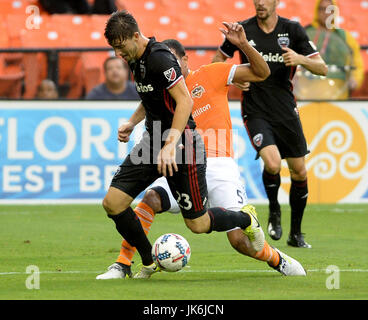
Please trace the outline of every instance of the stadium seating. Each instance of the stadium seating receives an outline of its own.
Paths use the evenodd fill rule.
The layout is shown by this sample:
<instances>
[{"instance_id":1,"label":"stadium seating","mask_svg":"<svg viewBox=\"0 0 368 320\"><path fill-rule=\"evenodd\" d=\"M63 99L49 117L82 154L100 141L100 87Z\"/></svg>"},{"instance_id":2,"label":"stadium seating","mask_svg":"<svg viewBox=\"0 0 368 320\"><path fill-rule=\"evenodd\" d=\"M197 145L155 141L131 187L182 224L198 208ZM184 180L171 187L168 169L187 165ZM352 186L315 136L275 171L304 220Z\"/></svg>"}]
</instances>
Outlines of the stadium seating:
<instances>
[{"instance_id":1,"label":"stadium seating","mask_svg":"<svg viewBox=\"0 0 368 320\"><path fill-rule=\"evenodd\" d=\"M129 1L119 0L115 3L119 9L125 8L135 16L144 35L149 36L154 36L159 40L170 38L175 38L179 40L186 46L202 46L216 48L222 43L223 37L219 30L222 21L236 21L243 20L254 15L254 7L252 1L244 0L141 0ZM84 48L99 47L109 48L103 36L107 15L50 15L42 9L37 0L0 0L0 48L67 48L80 47ZM64 52L59 55L59 81L61 85L67 84L72 89L67 97L77 98L81 95L83 88L86 91L102 80L102 64L109 52ZM25 54L3 53L1 58L5 66L12 65L14 74L19 77L19 71L24 70L25 88L24 98L33 98L38 84L47 74L47 56L43 53L29 53ZM368 0L353 0L347 1L339 0L340 16L339 22L341 27L349 30L361 45L368 45L368 29L363 22L367 21L368 13ZM315 1L295 0L280 0L278 11L280 15L299 21L303 25L311 23L314 15ZM214 52L188 51L192 68L211 61ZM366 71L368 70L367 53L364 53ZM37 9L41 15L37 16ZM366 93L361 90L359 94ZM88 1L93 4L93 0ZM11 72L11 68L6 71Z\"/></svg>"},{"instance_id":2,"label":"stadium seating","mask_svg":"<svg viewBox=\"0 0 368 320\"><path fill-rule=\"evenodd\" d=\"M19 66L15 65L7 65L4 55L0 54L0 98L14 98L18 99L21 98L22 82L24 77L24 73Z\"/></svg>"}]
</instances>

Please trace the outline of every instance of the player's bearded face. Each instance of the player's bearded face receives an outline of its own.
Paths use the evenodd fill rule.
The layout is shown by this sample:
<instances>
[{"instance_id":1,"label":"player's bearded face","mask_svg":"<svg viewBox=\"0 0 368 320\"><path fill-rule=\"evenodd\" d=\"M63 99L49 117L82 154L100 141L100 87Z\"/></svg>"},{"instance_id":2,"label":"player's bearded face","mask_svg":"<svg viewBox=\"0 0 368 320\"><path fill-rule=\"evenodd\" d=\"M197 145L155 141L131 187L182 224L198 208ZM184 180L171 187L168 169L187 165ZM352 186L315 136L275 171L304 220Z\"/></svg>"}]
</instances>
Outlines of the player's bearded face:
<instances>
[{"instance_id":1,"label":"player's bearded face","mask_svg":"<svg viewBox=\"0 0 368 320\"><path fill-rule=\"evenodd\" d=\"M265 20L272 15L275 11L279 1L277 0L253 0L256 11L257 18L262 19L260 20Z\"/></svg>"},{"instance_id":2,"label":"player's bearded face","mask_svg":"<svg viewBox=\"0 0 368 320\"><path fill-rule=\"evenodd\" d=\"M118 40L114 41L113 46L115 53L116 56L120 56L121 57L128 62L132 62L136 60L137 58L138 47L136 41L133 40L135 39L125 39L127 40L123 41Z\"/></svg>"}]
</instances>

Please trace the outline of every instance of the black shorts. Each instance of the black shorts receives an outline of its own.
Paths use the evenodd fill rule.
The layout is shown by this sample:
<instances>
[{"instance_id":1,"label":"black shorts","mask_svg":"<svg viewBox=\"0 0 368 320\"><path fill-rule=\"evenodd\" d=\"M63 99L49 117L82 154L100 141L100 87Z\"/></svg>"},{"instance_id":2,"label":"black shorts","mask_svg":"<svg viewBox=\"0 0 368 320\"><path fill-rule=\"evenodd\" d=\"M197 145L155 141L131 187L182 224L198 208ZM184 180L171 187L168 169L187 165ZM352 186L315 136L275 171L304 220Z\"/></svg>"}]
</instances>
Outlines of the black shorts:
<instances>
[{"instance_id":1,"label":"black shorts","mask_svg":"<svg viewBox=\"0 0 368 320\"><path fill-rule=\"evenodd\" d=\"M184 218L190 219L194 219L203 215L207 212L207 200L208 196L207 192L206 175L206 157L205 152L199 159L198 154L204 152L204 144L198 133L196 133L196 143L192 144L190 152L188 153L189 146L182 150L178 148L177 154L181 154L183 159L189 160L187 161L178 162L178 171L171 177L166 177L172 193L178 203ZM137 196L157 179L161 176L158 172L157 163L137 163L136 159L133 155L142 154L142 148L150 148L143 137L140 143L135 146L118 169L113 178L110 186L117 188L128 194L133 198ZM195 152L198 147L199 152Z\"/></svg>"},{"instance_id":2,"label":"black shorts","mask_svg":"<svg viewBox=\"0 0 368 320\"><path fill-rule=\"evenodd\" d=\"M276 145L280 153L282 159L289 158L297 158L302 157L309 153L306 142L301 123L299 118L291 119L280 122L273 122L260 118L254 118L248 117L244 123L253 146L257 152L257 156L256 159L259 158L259 151L263 148L269 145Z\"/></svg>"}]
</instances>

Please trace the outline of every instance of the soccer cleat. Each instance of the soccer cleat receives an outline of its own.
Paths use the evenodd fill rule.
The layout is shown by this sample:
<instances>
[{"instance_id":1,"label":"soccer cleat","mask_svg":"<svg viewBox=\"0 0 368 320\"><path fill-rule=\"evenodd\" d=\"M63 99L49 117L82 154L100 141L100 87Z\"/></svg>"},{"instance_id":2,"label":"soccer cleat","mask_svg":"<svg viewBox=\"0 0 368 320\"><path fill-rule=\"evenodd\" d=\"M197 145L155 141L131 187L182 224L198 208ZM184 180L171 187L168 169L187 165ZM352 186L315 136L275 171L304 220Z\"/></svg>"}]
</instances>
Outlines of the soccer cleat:
<instances>
[{"instance_id":1,"label":"soccer cleat","mask_svg":"<svg viewBox=\"0 0 368 320\"><path fill-rule=\"evenodd\" d=\"M135 274L133 278L138 279L147 279L151 277L151 275L157 272L159 272L162 270L154 263L150 264L152 265L146 266L142 264L140 270Z\"/></svg>"},{"instance_id":2,"label":"soccer cleat","mask_svg":"<svg viewBox=\"0 0 368 320\"><path fill-rule=\"evenodd\" d=\"M290 246L302 248L312 248L312 246L306 242L305 242L304 238L304 234L300 233L296 234L289 234L289 237L287 241L287 244Z\"/></svg>"},{"instance_id":3,"label":"soccer cleat","mask_svg":"<svg viewBox=\"0 0 368 320\"><path fill-rule=\"evenodd\" d=\"M265 238L264 233L257 218L257 214L254 206L250 205L246 205L240 210L244 213L246 213L250 216L251 220L251 224L244 230L244 234L248 237L254 250L258 252L262 250L264 246L264 244Z\"/></svg>"},{"instance_id":4,"label":"soccer cleat","mask_svg":"<svg viewBox=\"0 0 368 320\"><path fill-rule=\"evenodd\" d=\"M270 237L274 240L278 240L280 239L282 235L281 218L281 212L279 211L270 212L272 211L269 212L268 226L267 230Z\"/></svg>"},{"instance_id":5,"label":"soccer cleat","mask_svg":"<svg viewBox=\"0 0 368 320\"><path fill-rule=\"evenodd\" d=\"M306 276L306 272L302 265L296 260L290 257L276 248L274 249L279 253L280 261L277 267L270 266L279 272L283 275L288 276Z\"/></svg>"},{"instance_id":6,"label":"soccer cleat","mask_svg":"<svg viewBox=\"0 0 368 320\"><path fill-rule=\"evenodd\" d=\"M131 267L126 265L117 263L113 263L112 265L108 267L108 271L104 273L97 276L96 279L99 280L113 279L126 278L131 278L132 276Z\"/></svg>"}]
</instances>

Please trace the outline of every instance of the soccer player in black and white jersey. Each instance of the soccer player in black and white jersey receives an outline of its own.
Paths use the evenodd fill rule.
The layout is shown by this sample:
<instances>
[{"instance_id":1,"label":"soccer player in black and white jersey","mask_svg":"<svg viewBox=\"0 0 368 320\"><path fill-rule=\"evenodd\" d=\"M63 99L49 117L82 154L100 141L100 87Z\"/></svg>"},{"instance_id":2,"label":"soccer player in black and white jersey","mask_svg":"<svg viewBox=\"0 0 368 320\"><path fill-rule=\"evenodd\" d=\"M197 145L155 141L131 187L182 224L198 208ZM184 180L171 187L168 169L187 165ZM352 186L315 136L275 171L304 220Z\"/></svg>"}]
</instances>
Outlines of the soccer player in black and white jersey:
<instances>
[{"instance_id":1,"label":"soccer player in black and white jersey","mask_svg":"<svg viewBox=\"0 0 368 320\"><path fill-rule=\"evenodd\" d=\"M136 214L130 206L135 197L160 176L165 176L172 192L178 203L186 225L193 233L208 233L212 231L226 231L238 227L247 235L255 251L263 250L264 243L264 234L256 217L254 207L247 205L240 211L232 211L221 208L211 208L207 210L206 157L203 141L195 129L195 123L191 115L193 102L184 81L178 61L168 47L152 38L147 38L141 33L133 16L125 11L113 13L107 22L105 30L105 37L114 50L116 55L125 59L131 68L139 95L142 101L129 120L118 129L118 141L127 142L135 126L145 118L146 131L143 137L126 158L114 176L109 189L103 201L103 207L110 218L115 222L116 228L123 238L132 246L136 247L142 259L143 266L135 276L137 278L147 278L158 269L152 260L151 245ZM248 54L258 56L258 52L248 45ZM260 75L266 78L268 74Z\"/></svg>"},{"instance_id":2,"label":"soccer player in black and white jersey","mask_svg":"<svg viewBox=\"0 0 368 320\"><path fill-rule=\"evenodd\" d=\"M327 67L314 46L309 40L303 27L297 22L278 16L276 10L280 0L253 0L257 15L240 23L244 29L250 44L262 54L271 71L271 75L264 81L250 84L249 91L243 91L242 98L242 114L245 126L252 143L257 152L257 157L261 157L264 163L264 170L262 176L269 203L268 233L272 239L279 240L282 235L280 206L278 200L278 192L280 184L281 159L286 159L289 168L291 179L291 185L289 199L291 210L291 226L287 243L292 246L308 248L312 247L304 239L301 229L302 218L306 206L308 194L307 173L305 162L305 156L308 152L306 142L302 128L295 99L292 92L292 85L291 80L299 64L314 74L327 75ZM238 50L243 64L247 62L247 57L235 46L226 39L214 55L213 62L225 61L228 57L233 57L234 52Z\"/></svg>"}]
</instances>

